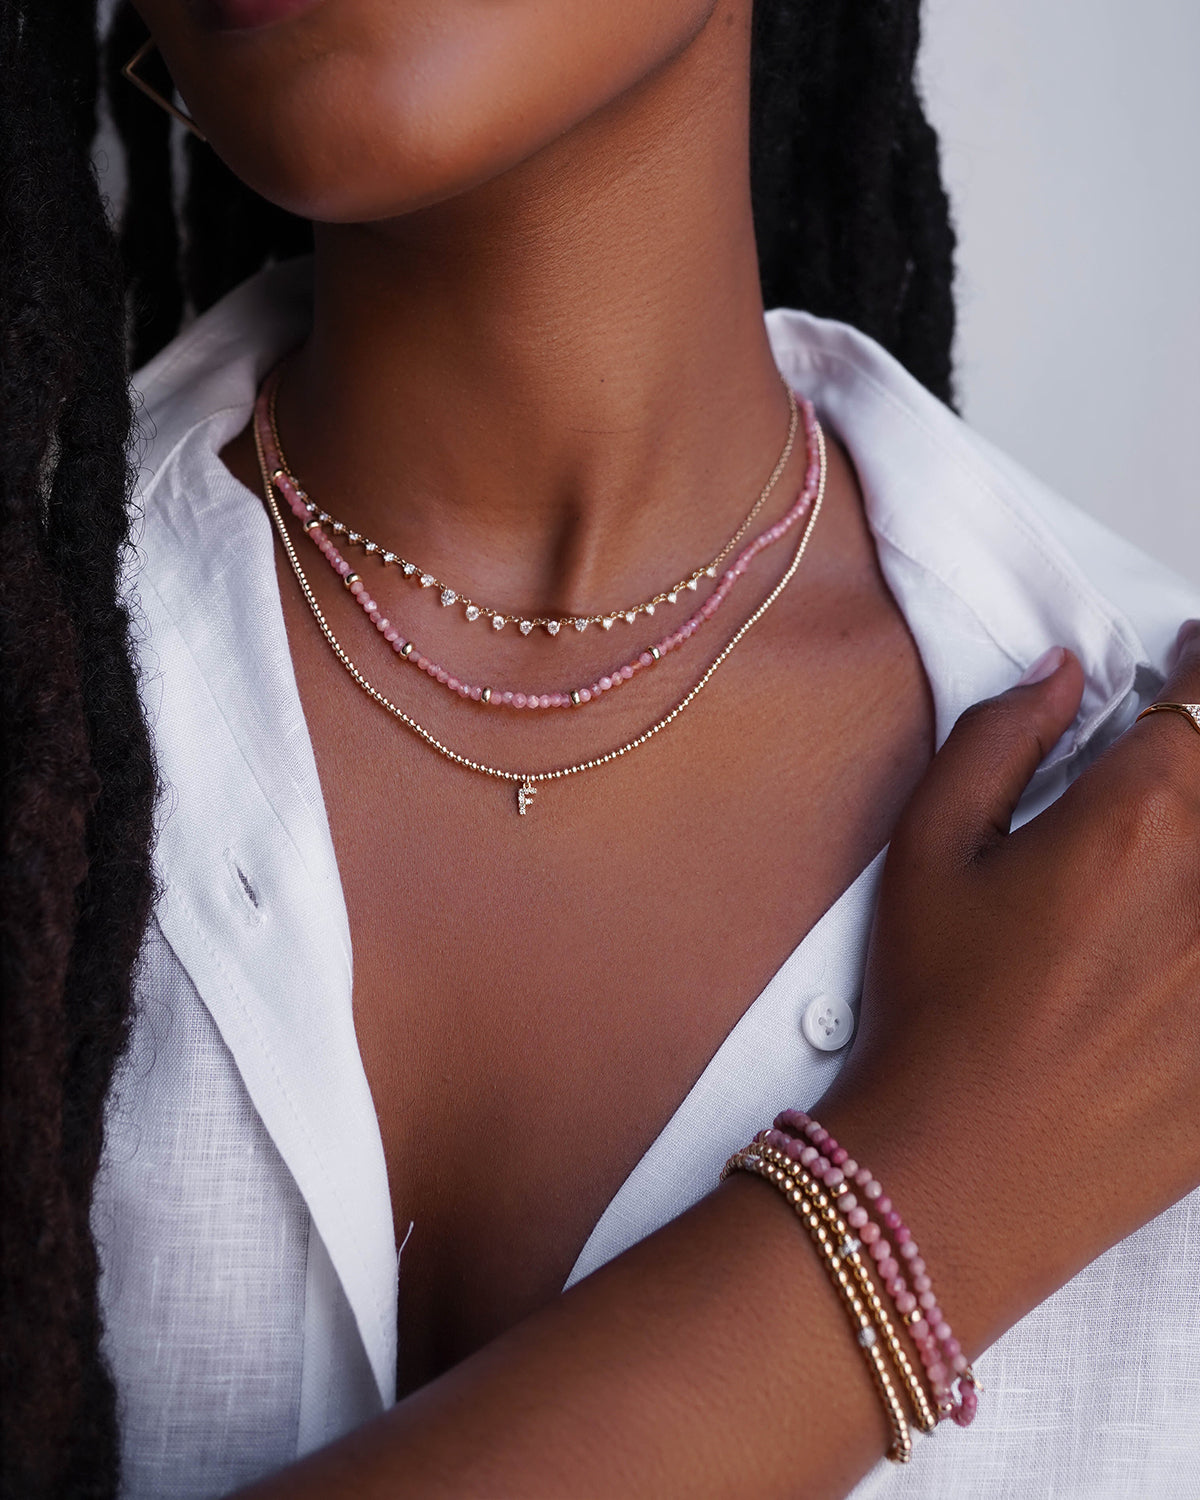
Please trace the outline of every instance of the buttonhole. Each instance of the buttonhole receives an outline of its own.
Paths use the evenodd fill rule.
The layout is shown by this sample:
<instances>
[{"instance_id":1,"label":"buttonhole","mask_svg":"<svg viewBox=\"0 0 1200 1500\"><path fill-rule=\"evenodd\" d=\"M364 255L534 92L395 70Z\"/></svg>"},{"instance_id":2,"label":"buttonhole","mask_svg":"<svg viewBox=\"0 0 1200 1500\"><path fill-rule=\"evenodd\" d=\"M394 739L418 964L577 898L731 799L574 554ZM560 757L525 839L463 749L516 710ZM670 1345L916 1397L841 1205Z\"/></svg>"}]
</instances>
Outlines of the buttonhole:
<instances>
[{"instance_id":1,"label":"buttonhole","mask_svg":"<svg viewBox=\"0 0 1200 1500\"><path fill-rule=\"evenodd\" d=\"M242 887L248 899L253 907L258 910L258 898L253 886L243 870L238 866L235 865L236 872Z\"/></svg>"},{"instance_id":2,"label":"buttonhole","mask_svg":"<svg viewBox=\"0 0 1200 1500\"><path fill-rule=\"evenodd\" d=\"M260 899L255 887L245 872L237 862L231 850L225 849L225 859L231 873L235 876L241 891L257 919L261 921L263 914L260 907Z\"/></svg>"}]
</instances>

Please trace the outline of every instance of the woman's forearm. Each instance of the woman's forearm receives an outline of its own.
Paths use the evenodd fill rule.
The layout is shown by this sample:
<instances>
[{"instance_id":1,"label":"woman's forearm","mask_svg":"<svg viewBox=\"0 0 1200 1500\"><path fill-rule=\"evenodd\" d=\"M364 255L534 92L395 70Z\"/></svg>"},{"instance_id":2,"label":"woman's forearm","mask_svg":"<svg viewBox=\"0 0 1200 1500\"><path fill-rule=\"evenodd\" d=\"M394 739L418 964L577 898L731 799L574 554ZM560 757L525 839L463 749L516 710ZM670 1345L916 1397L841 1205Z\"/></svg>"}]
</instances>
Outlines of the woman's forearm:
<instances>
[{"instance_id":1,"label":"woman's forearm","mask_svg":"<svg viewBox=\"0 0 1200 1500\"><path fill-rule=\"evenodd\" d=\"M739 1174L704 1201L388 1413L331 1446L245 1492L245 1500L325 1500L329 1497L517 1500L703 1497L707 1500L765 1500L843 1496L888 1447L888 1426L845 1315L802 1228L781 1196L766 1184Z\"/></svg>"}]
</instances>

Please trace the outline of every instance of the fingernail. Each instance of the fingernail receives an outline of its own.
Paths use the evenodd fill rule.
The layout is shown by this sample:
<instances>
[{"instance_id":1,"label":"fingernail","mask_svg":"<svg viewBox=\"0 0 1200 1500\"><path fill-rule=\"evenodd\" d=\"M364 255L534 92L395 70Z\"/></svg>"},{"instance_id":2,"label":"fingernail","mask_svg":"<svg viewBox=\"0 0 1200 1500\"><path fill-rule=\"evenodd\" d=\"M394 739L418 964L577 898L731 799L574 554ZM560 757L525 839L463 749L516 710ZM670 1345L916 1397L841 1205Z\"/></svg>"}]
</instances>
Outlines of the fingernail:
<instances>
[{"instance_id":1,"label":"fingernail","mask_svg":"<svg viewBox=\"0 0 1200 1500\"><path fill-rule=\"evenodd\" d=\"M1060 645L1049 649L1028 668L1018 681L1017 686L1033 685L1045 680L1058 670L1066 658L1066 652Z\"/></svg>"},{"instance_id":2,"label":"fingernail","mask_svg":"<svg viewBox=\"0 0 1200 1500\"><path fill-rule=\"evenodd\" d=\"M1200 630L1200 621L1193 619L1188 619L1183 622L1179 629L1176 640L1176 647L1180 648Z\"/></svg>"}]
</instances>

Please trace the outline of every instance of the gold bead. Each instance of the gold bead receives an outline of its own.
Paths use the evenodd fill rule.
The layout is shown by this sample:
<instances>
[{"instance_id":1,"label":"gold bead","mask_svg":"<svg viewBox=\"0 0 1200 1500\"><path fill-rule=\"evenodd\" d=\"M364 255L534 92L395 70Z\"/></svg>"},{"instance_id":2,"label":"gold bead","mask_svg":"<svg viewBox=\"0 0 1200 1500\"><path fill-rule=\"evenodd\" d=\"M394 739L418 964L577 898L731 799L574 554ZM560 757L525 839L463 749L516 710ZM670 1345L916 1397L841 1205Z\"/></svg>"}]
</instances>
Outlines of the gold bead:
<instances>
[{"instance_id":1,"label":"gold bead","mask_svg":"<svg viewBox=\"0 0 1200 1500\"><path fill-rule=\"evenodd\" d=\"M481 691L480 701L485 704L490 704L492 697L492 690L489 686L483 688Z\"/></svg>"},{"instance_id":2,"label":"gold bead","mask_svg":"<svg viewBox=\"0 0 1200 1500\"><path fill-rule=\"evenodd\" d=\"M354 582L360 581L358 573L352 572L344 576L343 583L348 590Z\"/></svg>"}]
</instances>

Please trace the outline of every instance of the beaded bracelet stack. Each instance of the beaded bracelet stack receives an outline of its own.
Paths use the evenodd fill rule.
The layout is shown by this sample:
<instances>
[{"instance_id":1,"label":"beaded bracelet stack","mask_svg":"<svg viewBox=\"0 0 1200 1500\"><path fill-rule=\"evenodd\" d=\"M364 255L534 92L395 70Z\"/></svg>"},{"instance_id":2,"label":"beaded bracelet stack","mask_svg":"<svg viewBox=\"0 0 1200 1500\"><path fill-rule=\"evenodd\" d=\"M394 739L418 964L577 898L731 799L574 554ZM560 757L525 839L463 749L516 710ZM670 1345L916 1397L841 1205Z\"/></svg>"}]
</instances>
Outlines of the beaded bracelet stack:
<instances>
[{"instance_id":1,"label":"beaded bracelet stack","mask_svg":"<svg viewBox=\"0 0 1200 1500\"><path fill-rule=\"evenodd\" d=\"M763 1177L783 1193L808 1231L824 1266L847 1311L887 1415L892 1437L888 1458L906 1463L912 1454L911 1425L928 1434L946 1417L965 1427L975 1416L981 1387L936 1299L926 1265L912 1233L869 1170L859 1165L820 1124L802 1111L788 1110L725 1165L722 1178L739 1169ZM929 1389L922 1385L898 1333L876 1279L917 1350ZM896 1391L896 1377L908 1397L911 1419Z\"/></svg>"}]
</instances>

